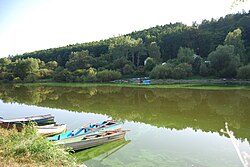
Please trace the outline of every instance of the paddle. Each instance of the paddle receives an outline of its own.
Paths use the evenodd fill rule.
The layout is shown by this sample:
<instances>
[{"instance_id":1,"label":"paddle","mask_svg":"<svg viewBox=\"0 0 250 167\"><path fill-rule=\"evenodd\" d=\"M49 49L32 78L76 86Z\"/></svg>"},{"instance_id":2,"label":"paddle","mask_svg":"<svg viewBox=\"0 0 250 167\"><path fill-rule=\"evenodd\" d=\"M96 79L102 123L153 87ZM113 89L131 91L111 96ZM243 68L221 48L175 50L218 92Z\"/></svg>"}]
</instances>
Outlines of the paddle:
<instances>
[{"instance_id":1,"label":"paddle","mask_svg":"<svg viewBox=\"0 0 250 167\"><path fill-rule=\"evenodd\" d=\"M79 131L79 130L88 126L92 124L94 121L92 121L88 123L83 125L80 127L72 131L71 137L72 135L73 137L75 133Z\"/></svg>"},{"instance_id":2,"label":"paddle","mask_svg":"<svg viewBox=\"0 0 250 167\"><path fill-rule=\"evenodd\" d=\"M89 126L92 122L93 124L93 121L89 123L84 125L77 129L73 131L72 132L71 136L75 136L73 135L78 132L80 129L85 128L83 129L88 129L87 126ZM109 122L110 124L110 120L107 121L107 122L103 124L98 124L101 126L99 127L93 128L89 128L89 130L93 132L94 131L98 129L101 129L102 127L106 127Z\"/></svg>"}]
</instances>

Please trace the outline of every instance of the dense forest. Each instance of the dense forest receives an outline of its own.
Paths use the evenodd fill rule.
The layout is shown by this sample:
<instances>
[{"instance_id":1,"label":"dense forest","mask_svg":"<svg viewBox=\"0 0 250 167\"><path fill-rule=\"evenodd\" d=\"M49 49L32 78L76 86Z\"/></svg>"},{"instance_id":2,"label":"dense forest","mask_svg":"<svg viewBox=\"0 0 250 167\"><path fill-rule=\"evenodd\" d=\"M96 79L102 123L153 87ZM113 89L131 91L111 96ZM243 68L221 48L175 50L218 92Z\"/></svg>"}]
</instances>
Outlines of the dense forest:
<instances>
[{"instance_id":1,"label":"dense forest","mask_svg":"<svg viewBox=\"0 0 250 167\"><path fill-rule=\"evenodd\" d=\"M231 78L250 79L250 12L243 12L241 13L227 15L218 19L203 20L201 24L194 22L192 26L188 26L181 23L169 24L138 31L104 40L93 42L80 44L68 45L64 47L54 48L32 52L0 59L0 79L4 82L33 82L39 80L46 80L68 82L104 82L121 78L122 77L135 77L148 76L154 79L166 79L171 78L178 79L187 78L193 76L200 76L204 77L211 76L216 77Z\"/></svg>"}]
</instances>

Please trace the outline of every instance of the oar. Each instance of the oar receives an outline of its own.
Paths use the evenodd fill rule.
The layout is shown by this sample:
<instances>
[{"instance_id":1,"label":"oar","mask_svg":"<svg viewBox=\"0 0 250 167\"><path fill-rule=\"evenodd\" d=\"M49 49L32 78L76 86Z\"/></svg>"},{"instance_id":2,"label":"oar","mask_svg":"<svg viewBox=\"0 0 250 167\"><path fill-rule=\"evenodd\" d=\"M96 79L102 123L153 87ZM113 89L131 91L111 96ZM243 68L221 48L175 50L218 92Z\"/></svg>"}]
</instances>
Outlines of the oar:
<instances>
[{"instance_id":1,"label":"oar","mask_svg":"<svg viewBox=\"0 0 250 167\"><path fill-rule=\"evenodd\" d=\"M76 132L77 132L81 129L86 127L93 123L95 121L92 121L88 123L83 125L80 127L72 131L72 135L71 135L72 137L75 133Z\"/></svg>"}]
</instances>

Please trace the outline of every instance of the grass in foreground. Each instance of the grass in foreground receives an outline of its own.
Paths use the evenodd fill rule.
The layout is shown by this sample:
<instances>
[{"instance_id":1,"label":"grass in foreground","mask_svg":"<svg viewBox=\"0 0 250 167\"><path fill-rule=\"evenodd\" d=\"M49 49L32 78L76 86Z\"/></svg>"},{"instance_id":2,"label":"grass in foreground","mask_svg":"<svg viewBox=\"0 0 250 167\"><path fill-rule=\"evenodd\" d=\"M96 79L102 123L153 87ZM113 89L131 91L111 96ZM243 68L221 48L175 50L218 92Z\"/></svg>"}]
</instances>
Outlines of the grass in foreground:
<instances>
[{"instance_id":1,"label":"grass in foreground","mask_svg":"<svg viewBox=\"0 0 250 167\"><path fill-rule=\"evenodd\" d=\"M15 129L7 130L0 127L0 166L4 167L7 166L64 166L74 166L76 161L70 153L64 149L58 146L54 145L54 143L42 137L37 135L37 131L33 125L24 126L23 131L19 132Z\"/></svg>"}]
</instances>

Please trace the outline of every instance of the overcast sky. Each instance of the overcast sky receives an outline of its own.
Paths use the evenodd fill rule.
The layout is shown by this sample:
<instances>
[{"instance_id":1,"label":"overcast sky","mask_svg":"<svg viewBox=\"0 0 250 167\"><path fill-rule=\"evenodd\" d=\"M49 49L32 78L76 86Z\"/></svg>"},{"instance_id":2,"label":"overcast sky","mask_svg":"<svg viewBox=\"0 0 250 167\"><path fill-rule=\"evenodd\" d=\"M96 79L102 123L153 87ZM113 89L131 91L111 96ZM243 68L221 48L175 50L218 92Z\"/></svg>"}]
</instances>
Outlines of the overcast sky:
<instances>
[{"instance_id":1,"label":"overcast sky","mask_svg":"<svg viewBox=\"0 0 250 167\"><path fill-rule=\"evenodd\" d=\"M0 57L7 57L9 54L14 55L37 50L63 46L70 44L89 42L104 39L122 34L126 34L134 31L141 30L158 25L162 25L171 23L180 22L190 25L195 21L198 23L205 19L209 20L213 18L217 19L230 13L236 13L244 9L247 13L250 9L250 0L235 7L231 11L232 0L0 0Z\"/></svg>"}]
</instances>

